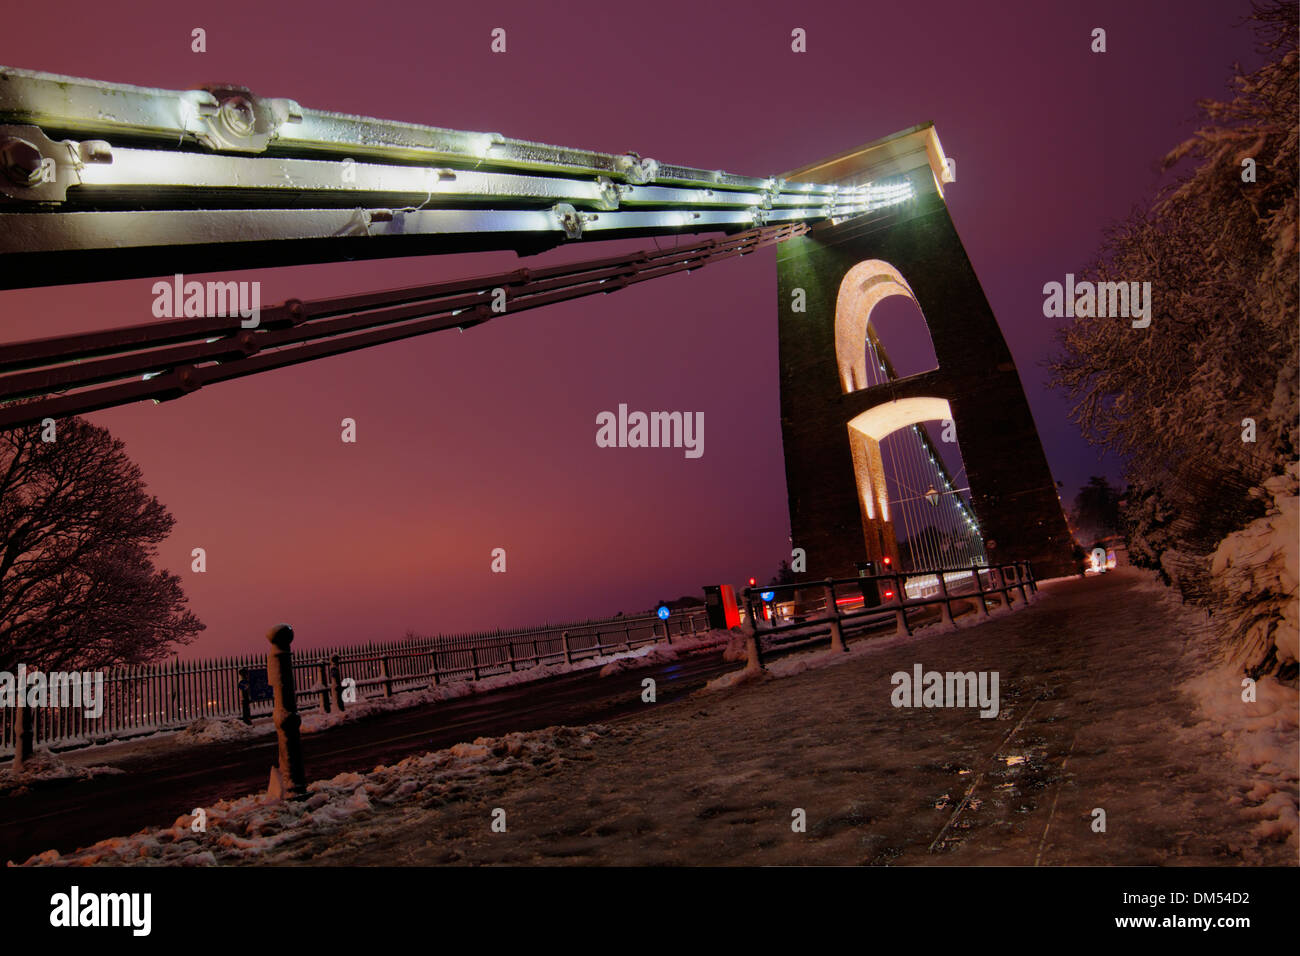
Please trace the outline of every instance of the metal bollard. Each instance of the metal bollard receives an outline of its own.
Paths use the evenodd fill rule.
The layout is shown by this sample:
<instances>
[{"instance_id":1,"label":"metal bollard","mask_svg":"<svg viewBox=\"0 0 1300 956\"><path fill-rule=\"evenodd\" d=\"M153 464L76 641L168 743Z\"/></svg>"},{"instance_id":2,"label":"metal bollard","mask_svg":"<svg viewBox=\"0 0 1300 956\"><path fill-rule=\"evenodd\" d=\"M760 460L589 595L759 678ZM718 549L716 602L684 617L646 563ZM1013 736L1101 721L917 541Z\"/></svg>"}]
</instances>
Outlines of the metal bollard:
<instances>
[{"instance_id":1,"label":"metal bollard","mask_svg":"<svg viewBox=\"0 0 1300 956\"><path fill-rule=\"evenodd\" d=\"M388 657L382 656L379 662L379 675L383 683L383 691L385 697L392 697L393 688L390 675Z\"/></svg>"},{"instance_id":2,"label":"metal bollard","mask_svg":"<svg viewBox=\"0 0 1300 956\"><path fill-rule=\"evenodd\" d=\"M569 665L573 663L569 632L566 630L561 632L562 645L565 663Z\"/></svg>"},{"instance_id":3,"label":"metal bollard","mask_svg":"<svg viewBox=\"0 0 1300 956\"><path fill-rule=\"evenodd\" d=\"M274 691L274 723L277 729L280 779L286 796L295 799L305 797L307 788L300 733L301 718L298 713L291 650L293 631L289 625L281 624L271 629L266 636L272 647L267 656L268 679Z\"/></svg>"}]
</instances>

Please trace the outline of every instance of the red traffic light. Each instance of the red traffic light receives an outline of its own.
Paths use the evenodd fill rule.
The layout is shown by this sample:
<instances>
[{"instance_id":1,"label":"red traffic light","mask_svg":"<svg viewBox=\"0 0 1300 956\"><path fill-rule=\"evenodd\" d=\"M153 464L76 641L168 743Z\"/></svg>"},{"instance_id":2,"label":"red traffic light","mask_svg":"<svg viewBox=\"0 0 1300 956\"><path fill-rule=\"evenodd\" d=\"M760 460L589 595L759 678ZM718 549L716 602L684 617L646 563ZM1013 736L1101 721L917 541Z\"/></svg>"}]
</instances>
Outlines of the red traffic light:
<instances>
[{"instance_id":1,"label":"red traffic light","mask_svg":"<svg viewBox=\"0 0 1300 956\"><path fill-rule=\"evenodd\" d=\"M756 578L750 577L748 581L748 585L752 587L756 585Z\"/></svg>"},{"instance_id":2,"label":"red traffic light","mask_svg":"<svg viewBox=\"0 0 1300 956\"><path fill-rule=\"evenodd\" d=\"M887 589L884 594L886 599L892 599L894 596L894 591Z\"/></svg>"},{"instance_id":3,"label":"red traffic light","mask_svg":"<svg viewBox=\"0 0 1300 956\"><path fill-rule=\"evenodd\" d=\"M882 563L887 566L892 563L892 559L888 556L883 556Z\"/></svg>"}]
</instances>

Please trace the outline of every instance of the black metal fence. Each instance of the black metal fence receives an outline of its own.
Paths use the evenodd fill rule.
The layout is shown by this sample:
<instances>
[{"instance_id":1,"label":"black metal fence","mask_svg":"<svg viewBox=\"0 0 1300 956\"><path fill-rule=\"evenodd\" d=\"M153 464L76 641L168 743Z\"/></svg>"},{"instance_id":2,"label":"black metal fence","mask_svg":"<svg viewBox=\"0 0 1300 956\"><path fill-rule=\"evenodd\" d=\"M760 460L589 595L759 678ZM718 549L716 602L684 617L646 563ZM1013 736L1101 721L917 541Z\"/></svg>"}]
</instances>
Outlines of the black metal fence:
<instances>
[{"instance_id":1,"label":"black metal fence","mask_svg":"<svg viewBox=\"0 0 1300 956\"><path fill-rule=\"evenodd\" d=\"M1010 609L1028 604L1038 587L1029 562L1012 563L938 569L921 573L895 571L852 578L746 588L743 593L747 620L756 624L757 652L804 640L812 629L825 629L829 624L839 631L850 626L873 625L893 618L898 632L911 633L910 612L932 607L939 608L943 620L952 621L955 601L970 601L978 614L988 615L991 605ZM783 620L779 615L782 610L790 615Z\"/></svg>"},{"instance_id":2,"label":"black metal fence","mask_svg":"<svg viewBox=\"0 0 1300 956\"><path fill-rule=\"evenodd\" d=\"M294 676L301 712L328 707L328 666L337 655L341 679L353 679L359 701L456 681L476 680L545 665L575 662L709 629L703 607L674 614L666 624L655 617L627 617L577 624L416 638L386 643L297 650L294 654ZM203 717L238 717L242 715L241 672L266 668L266 652L231 657L116 667L102 671L102 712L92 719L83 707L31 707L35 744L59 747L133 737L184 727ZM0 753L13 753L16 708L0 707ZM250 701L251 716L269 715L273 703L269 699Z\"/></svg>"}]
</instances>

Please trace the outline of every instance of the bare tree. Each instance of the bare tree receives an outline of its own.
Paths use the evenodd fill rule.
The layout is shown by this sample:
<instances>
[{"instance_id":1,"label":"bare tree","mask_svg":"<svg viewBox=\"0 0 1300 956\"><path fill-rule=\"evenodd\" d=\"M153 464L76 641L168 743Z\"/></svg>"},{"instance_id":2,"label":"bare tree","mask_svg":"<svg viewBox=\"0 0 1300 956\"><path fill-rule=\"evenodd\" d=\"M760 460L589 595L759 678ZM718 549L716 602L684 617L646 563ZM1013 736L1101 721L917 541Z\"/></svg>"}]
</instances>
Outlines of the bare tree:
<instances>
[{"instance_id":1,"label":"bare tree","mask_svg":"<svg viewBox=\"0 0 1300 956\"><path fill-rule=\"evenodd\" d=\"M157 545L170 533L175 520L143 484L141 469L124 454L124 445L105 429L74 417L57 423L0 433L0 669L13 671L18 663L46 669L105 666L116 663L149 661L163 656L171 645L190 641L204 626L185 606L186 599L178 576L153 566Z\"/></svg>"}]
</instances>

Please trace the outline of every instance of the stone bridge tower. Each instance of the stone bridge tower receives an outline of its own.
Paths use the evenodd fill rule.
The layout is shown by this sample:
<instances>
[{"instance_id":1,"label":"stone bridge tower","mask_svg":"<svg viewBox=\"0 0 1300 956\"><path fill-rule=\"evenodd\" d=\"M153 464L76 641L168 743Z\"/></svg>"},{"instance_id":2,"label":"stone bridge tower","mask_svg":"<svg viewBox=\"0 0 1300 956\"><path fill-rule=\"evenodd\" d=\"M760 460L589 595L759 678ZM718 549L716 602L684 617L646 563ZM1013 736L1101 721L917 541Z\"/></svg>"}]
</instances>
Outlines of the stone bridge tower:
<instances>
[{"instance_id":1,"label":"stone bridge tower","mask_svg":"<svg viewBox=\"0 0 1300 956\"><path fill-rule=\"evenodd\" d=\"M869 185L882 204L876 211L838 223L825 223L777 247L782 427L793 544L806 550L808 577L854 576L856 562L898 552L889 509L879 442L894 430L930 420L953 421L969 481L971 501L992 563L1029 560L1040 577L1075 572L1073 544L1024 391L1010 352L948 212L942 190L949 173L933 124L925 124L787 174L787 179ZM938 368L872 387L864 369L867 328L874 305L892 294L913 298L928 324ZM794 311L795 290L802 289L805 311Z\"/></svg>"}]
</instances>

